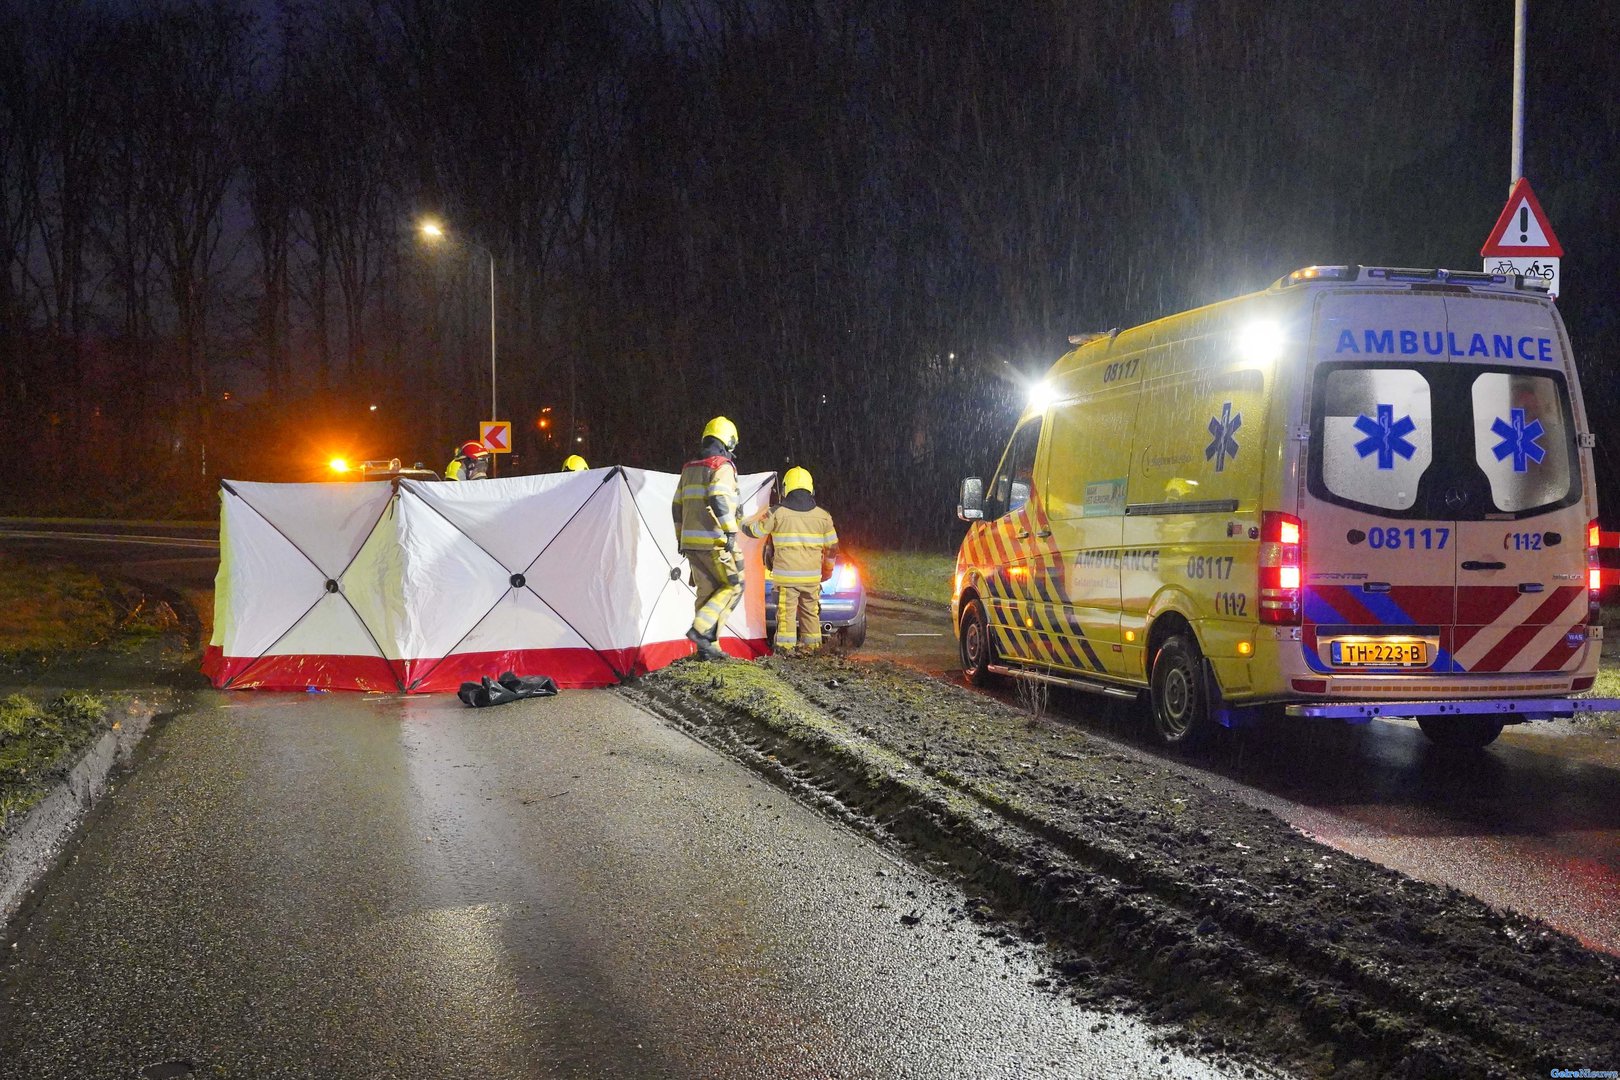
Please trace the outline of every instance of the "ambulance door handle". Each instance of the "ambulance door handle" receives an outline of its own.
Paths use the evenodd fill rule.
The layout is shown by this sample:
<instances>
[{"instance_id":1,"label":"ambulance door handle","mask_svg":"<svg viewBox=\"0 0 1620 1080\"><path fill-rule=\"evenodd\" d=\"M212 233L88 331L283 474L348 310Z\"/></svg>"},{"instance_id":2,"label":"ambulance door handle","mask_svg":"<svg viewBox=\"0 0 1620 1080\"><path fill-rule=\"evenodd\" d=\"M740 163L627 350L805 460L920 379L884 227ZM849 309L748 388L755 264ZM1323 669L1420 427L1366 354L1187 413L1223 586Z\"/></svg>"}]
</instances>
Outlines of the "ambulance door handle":
<instances>
[{"instance_id":1,"label":"ambulance door handle","mask_svg":"<svg viewBox=\"0 0 1620 1080\"><path fill-rule=\"evenodd\" d=\"M1030 538L1031 533L1027 530L1021 530L1016 534L1016 538L1022 540Z\"/></svg>"},{"instance_id":2,"label":"ambulance door handle","mask_svg":"<svg viewBox=\"0 0 1620 1080\"><path fill-rule=\"evenodd\" d=\"M1461 563L1461 568L1466 571L1485 571L1506 569L1506 563L1501 561L1490 561L1466 560Z\"/></svg>"},{"instance_id":3,"label":"ambulance door handle","mask_svg":"<svg viewBox=\"0 0 1620 1080\"><path fill-rule=\"evenodd\" d=\"M1043 539L1048 538L1052 535L1050 530L1041 530L1034 533L1034 537Z\"/></svg>"}]
</instances>

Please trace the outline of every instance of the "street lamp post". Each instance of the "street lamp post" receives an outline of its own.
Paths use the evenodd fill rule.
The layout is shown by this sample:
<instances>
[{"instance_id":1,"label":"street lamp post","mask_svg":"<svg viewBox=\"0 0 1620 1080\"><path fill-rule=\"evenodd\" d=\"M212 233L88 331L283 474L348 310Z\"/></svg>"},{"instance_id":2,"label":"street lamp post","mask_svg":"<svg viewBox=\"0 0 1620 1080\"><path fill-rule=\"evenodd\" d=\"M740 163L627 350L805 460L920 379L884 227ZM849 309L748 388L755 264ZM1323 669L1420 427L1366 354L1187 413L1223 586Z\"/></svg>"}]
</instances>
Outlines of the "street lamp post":
<instances>
[{"instance_id":1,"label":"street lamp post","mask_svg":"<svg viewBox=\"0 0 1620 1080\"><path fill-rule=\"evenodd\" d=\"M489 265L489 319L490 341L491 398L490 421L498 420L497 367L496 282L496 258L488 247L466 238L458 238L457 242L465 246L474 248L485 254ZM419 231L424 239L435 243L448 239L447 232L439 222L428 218L420 223ZM495 474L498 455L491 454L491 476Z\"/></svg>"}]
</instances>

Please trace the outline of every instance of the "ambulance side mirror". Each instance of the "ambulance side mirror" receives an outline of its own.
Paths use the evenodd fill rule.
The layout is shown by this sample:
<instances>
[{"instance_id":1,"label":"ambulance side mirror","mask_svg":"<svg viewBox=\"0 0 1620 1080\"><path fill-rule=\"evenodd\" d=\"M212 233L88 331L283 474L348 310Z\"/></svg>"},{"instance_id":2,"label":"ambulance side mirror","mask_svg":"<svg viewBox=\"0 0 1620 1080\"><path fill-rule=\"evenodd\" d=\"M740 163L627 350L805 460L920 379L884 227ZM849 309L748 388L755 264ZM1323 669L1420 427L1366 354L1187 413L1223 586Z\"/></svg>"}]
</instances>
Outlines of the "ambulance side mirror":
<instances>
[{"instance_id":1,"label":"ambulance side mirror","mask_svg":"<svg viewBox=\"0 0 1620 1080\"><path fill-rule=\"evenodd\" d=\"M970 477L962 481L957 510L957 515L961 521L977 521L984 519L984 488L983 479L976 477Z\"/></svg>"}]
</instances>

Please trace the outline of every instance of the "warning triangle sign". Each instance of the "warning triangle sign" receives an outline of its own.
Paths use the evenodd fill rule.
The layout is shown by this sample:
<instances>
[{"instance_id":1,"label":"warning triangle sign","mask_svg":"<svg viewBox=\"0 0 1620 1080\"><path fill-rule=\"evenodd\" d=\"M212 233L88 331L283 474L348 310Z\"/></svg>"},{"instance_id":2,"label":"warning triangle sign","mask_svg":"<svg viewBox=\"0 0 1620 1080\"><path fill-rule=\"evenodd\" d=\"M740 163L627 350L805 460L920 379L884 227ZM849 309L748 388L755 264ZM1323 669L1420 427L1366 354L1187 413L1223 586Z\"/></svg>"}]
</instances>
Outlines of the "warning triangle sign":
<instances>
[{"instance_id":1,"label":"warning triangle sign","mask_svg":"<svg viewBox=\"0 0 1620 1080\"><path fill-rule=\"evenodd\" d=\"M1527 179L1522 177L1513 186L1505 207L1481 250L1482 257L1541 256L1562 257L1563 250Z\"/></svg>"}]
</instances>

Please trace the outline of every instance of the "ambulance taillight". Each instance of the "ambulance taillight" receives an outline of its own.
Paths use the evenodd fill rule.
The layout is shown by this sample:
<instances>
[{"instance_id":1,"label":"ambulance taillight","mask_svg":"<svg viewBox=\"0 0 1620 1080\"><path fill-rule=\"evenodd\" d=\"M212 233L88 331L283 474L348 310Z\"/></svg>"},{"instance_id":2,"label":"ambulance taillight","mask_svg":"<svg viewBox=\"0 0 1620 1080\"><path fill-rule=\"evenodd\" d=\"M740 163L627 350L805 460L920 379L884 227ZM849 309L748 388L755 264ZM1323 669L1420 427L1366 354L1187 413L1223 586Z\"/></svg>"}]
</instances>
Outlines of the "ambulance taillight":
<instances>
[{"instance_id":1,"label":"ambulance taillight","mask_svg":"<svg viewBox=\"0 0 1620 1080\"><path fill-rule=\"evenodd\" d=\"M1259 560L1259 619L1262 624L1277 625L1299 625L1302 620L1301 586L1302 576L1303 523L1294 516L1274 511L1262 512Z\"/></svg>"},{"instance_id":2,"label":"ambulance taillight","mask_svg":"<svg viewBox=\"0 0 1620 1080\"><path fill-rule=\"evenodd\" d=\"M1598 521L1594 520L1588 524L1586 551L1588 594L1588 623L1594 625L1599 624L1601 612L1600 597L1602 583L1602 571L1600 567L1599 549L1601 545L1602 537Z\"/></svg>"}]
</instances>

